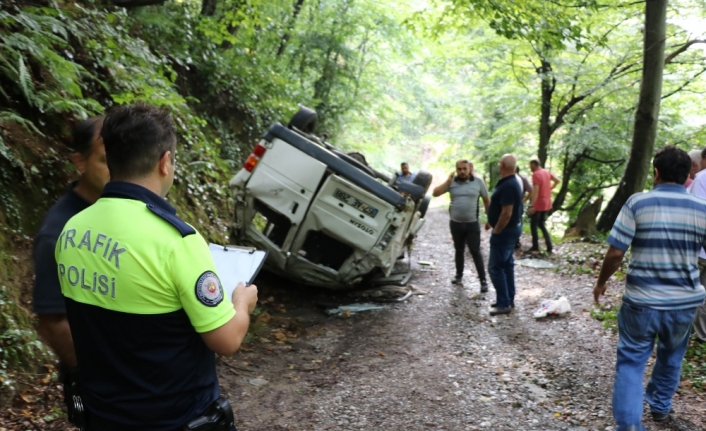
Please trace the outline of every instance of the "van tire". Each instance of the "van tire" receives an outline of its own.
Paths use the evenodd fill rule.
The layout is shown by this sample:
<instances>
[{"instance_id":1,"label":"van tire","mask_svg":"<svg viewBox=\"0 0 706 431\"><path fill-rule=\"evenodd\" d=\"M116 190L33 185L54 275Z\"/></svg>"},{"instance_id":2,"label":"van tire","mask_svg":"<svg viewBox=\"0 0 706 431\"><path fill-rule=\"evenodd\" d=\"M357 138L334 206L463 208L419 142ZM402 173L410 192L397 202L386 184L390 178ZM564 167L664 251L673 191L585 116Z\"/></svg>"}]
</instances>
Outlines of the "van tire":
<instances>
[{"instance_id":1,"label":"van tire","mask_svg":"<svg viewBox=\"0 0 706 431\"><path fill-rule=\"evenodd\" d=\"M294 115L289 122L288 127L294 127L301 131L309 134L313 134L316 127L318 121L318 117L317 113L313 110L309 108L302 106Z\"/></svg>"},{"instance_id":2,"label":"van tire","mask_svg":"<svg viewBox=\"0 0 706 431\"><path fill-rule=\"evenodd\" d=\"M427 192L432 182L433 176L429 173L425 171L420 170L415 176L411 183L421 186L424 190L424 194Z\"/></svg>"},{"instance_id":3,"label":"van tire","mask_svg":"<svg viewBox=\"0 0 706 431\"><path fill-rule=\"evenodd\" d=\"M426 195L420 202L418 210L420 213L421 218L424 218L427 211L429 207L431 199L431 195Z\"/></svg>"}]
</instances>

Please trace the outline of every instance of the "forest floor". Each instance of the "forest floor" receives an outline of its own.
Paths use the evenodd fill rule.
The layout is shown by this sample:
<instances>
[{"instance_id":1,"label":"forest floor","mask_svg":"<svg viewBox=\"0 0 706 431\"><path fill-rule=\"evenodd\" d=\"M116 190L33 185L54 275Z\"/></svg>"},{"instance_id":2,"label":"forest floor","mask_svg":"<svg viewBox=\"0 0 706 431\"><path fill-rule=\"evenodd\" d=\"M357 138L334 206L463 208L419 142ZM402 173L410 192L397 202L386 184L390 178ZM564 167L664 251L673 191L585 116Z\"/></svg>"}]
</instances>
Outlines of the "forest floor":
<instances>
[{"instance_id":1,"label":"forest floor","mask_svg":"<svg viewBox=\"0 0 706 431\"><path fill-rule=\"evenodd\" d=\"M560 268L542 270L516 264L517 295L515 312L507 316L489 317L488 310L495 297L493 289L483 295L468 254L463 287L450 284L454 273L453 249L445 210L431 210L412 254L412 264L417 270L411 284L420 290L405 302L381 304L384 309L330 317L324 310L361 301L346 294L289 286L285 280L265 275L259 282L260 296L259 314L243 349L231 358L220 358L218 368L222 392L232 401L239 431L292 430L541 430L613 430L611 399L617 335L592 317L592 289L605 245L568 243L555 246L555 254L547 258ZM40 375L0 413L0 430L69 430L59 406L60 385ZM702 430L706 424L706 397L685 383L674 396L674 418L660 425L652 422L646 407L644 421L648 430ZM543 300L567 296L574 311L568 315L537 319L532 316ZM606 303L617 304L622 288L621 281L611 280ZM482 247L487 258L488 234L483 232ZM522 235L523 250L529 247L529 238ZM433 266L419 266L418 261L433 262ZM527 257L518 251L516 259Z\"/></svg>"}]
</instances>

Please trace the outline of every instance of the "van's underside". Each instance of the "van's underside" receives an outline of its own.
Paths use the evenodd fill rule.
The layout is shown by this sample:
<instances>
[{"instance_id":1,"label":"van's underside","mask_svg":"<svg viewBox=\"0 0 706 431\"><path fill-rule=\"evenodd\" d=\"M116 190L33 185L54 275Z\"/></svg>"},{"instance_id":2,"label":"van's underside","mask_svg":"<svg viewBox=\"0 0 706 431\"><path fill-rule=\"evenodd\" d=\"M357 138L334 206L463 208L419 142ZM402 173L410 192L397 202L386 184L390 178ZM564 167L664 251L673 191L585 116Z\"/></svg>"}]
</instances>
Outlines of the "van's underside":
<instances>
[{"instance_id":1,"label":"van's underside","mask_svg":"<svg viewBox=\"0 0 706 431\"><path fill-rule=\"evenodd\" d=\"M414 234L424 223L414 201L341 159L324 147L279 124L274 124L260 143L259 156L250 172L243 168L231 181L236 201L233 240L239 244L254 246L269 251L266 268L300 283L334 289L347 289L359 283L377 268L385 275L389 275L409 236Z\"/></svg>"}]
</instances>

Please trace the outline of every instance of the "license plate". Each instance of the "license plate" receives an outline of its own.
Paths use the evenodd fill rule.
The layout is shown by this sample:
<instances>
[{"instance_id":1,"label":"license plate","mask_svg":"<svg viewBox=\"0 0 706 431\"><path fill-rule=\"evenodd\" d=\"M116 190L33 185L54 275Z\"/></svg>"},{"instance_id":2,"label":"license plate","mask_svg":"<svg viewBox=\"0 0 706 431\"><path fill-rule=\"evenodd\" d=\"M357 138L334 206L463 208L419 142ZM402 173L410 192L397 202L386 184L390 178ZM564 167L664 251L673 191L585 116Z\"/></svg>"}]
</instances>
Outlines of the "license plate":
<instances>
[{"instance_id":1,"label":"license plate","mask_svg":"<svg viewBox=\"0 0 706 431\"><path fill-rule=\"evenodd\" d=\"M375 218L378 213L378 209L373 207L366 203L360 200L340 189L336 189L333 195L335 198L348 205L356 209L366 215L370 216L371 218Z\"/></svg>"}]
</instances>

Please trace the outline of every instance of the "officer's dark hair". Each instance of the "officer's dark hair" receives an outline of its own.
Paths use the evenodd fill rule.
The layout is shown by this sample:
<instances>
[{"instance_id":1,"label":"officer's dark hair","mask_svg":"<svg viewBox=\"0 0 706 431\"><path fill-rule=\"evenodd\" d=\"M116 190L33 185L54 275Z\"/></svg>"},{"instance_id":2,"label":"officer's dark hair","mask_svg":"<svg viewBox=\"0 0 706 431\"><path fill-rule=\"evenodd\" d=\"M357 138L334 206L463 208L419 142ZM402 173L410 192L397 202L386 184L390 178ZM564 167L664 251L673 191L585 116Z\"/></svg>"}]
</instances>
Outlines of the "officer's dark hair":
<instances>
[{"instance_id":1,"label":"officer's dark hair","mask_svg":"<svg viewBox=\"0 0 706 431\"><path fill-rule=\"evenodd\" d=\"M409 166L407 162L402 162L400 166L406 166L404 165Z\"/></svg>"},{"instance_id":2,"label":"officer's dark hair","mask_svg":"<svg viewBox=\"0 0 706 431\"><path fill-rule=\"evenodd\" d=\"M704 148L701 152L701 160L706 159L706 148Z\"/></svg>"},{"instance_id":3,"label":"officer's dark hair","mask_svg":"<svg viewBox=\"0 0 706 431\"><path fill-rule=\"evenodd\" d=\"M655 155L653 159L653 167L658 170L662 182L671 183L684 184L691 171L691 159L686 152L672 145L668 145L659 150Z\"/></svg>"},{"instance_id":4,"label":"officer's dark hair","mask_svg":"<svg viewBox=\"0 0 706 431\"><path fill-rule=\"evenodd\" d=\"M89 156L92 150L92 145L93 139L97 132L99 132L104 120L104 116L94 116L96 117L91 117L83 121L76 126L73 131L73 140L69 147L72 153L78 153L85 157Z\"/></svg>"},{"instance_id":5,"label":"officer's dark hair","mask_svg":"<svg viewBox=\"0 0 706 431\"><path fill-rule=\"evenodd\" d=\"M519 174L520 173L520 169L519 165L517 165L515 171L516 174Z\"/></svg>"},{"instance_id":6,"label":"officer's dark hair","mask_svg":"<svg viewBox=\"0 0 706 431\"><path fill-rule=\"evenodd\" d=\"M534 157L530 159L530 164L533 164L538 167L542 167L541 166L539 159L536 157Z\"/></svg>"},{"instance_id":7,"label":"officer's dark hair","mask_svg":"<svg viewBox=\"0 0 706 431\"><path fill-rule=\"evenodd\" d=\"M157 162L167 151L171 151L172 162L174 161L176 146L176 128L169 112L161 108L149 105L143 102L137 102L131 105L125 105L114 108L107 113L101 132L104 142L108 167L111 173L111 180L120 180L144 177L152 172Z\"/></svg>"}]
</instances>

